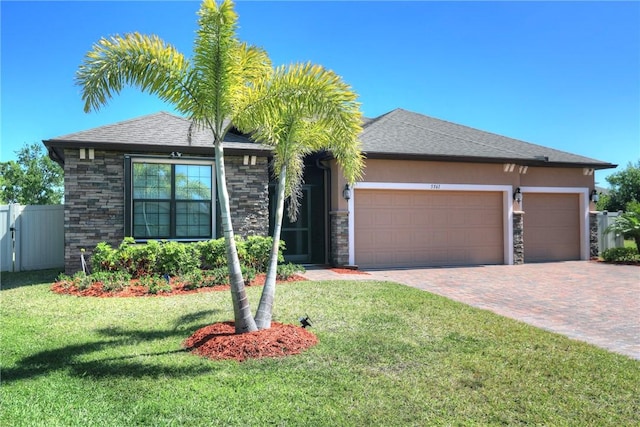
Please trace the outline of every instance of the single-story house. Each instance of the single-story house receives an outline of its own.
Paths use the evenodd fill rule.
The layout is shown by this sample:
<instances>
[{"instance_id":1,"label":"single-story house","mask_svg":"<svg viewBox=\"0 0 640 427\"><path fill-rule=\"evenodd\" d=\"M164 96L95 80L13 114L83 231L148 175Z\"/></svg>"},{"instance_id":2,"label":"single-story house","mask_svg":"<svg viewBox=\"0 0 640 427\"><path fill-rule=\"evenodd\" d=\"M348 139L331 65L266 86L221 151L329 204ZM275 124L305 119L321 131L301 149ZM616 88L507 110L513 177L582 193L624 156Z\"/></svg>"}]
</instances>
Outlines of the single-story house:
<instances>
[{"instance_id":1,"label":"single-story house","mask_svg":"<svg viewBox=\"0 0 640 427\"><path fill-rule=\"evenodd\" d=\"M366 267L450 266L573 260L586 260L597 254L597 226L593 212L594 170L612 168L616 165L487 132L400 109L364 121L361 139L366 159L365 176L349 188L330 153L322 152L306 158L304 197L297 222L284 222L282 236L287 246L286 258L298 263L344 265ZM43 141L51 158L63 166L65 178L65 261L67 273L81 269L80 250L90 251L98 242L107 241L116 246L127 235L139 241L172 239L190 241L220 237L212 140L209 132L192 126L185 118L162 112ZM225 140L225 164L235 232L242 236L268 234L270 227L273 188L269 174L270 147L251 142L247 136L231 130Z\"/></svg>"}]
</instances>

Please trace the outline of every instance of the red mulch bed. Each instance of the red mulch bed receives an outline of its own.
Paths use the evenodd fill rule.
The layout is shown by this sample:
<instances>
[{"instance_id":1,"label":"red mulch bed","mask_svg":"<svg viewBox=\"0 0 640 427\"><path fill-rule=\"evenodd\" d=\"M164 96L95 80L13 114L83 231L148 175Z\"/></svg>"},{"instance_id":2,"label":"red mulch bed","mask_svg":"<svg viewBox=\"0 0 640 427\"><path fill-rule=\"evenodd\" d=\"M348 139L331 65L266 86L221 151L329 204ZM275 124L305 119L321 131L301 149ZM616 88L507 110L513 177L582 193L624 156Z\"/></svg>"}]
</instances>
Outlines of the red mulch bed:
<instances>
[{"instance_id":1,"label":"red mulch bed","mask_svg":"<svg viewBox=\"0 0 640 427\"><path fill-rule=\"evenodd\" d=\"M331 268L330 270L336 273L341 274L353 274L368 275L369 273L355 269L341 268Z\"/></svg>"},{"instance_id":2,"label":"red mulch bed","mask_svg":"<svg viewBox=\"0 0 640 427\"><path fill-rule=\"evenodd\" d=\"M116 291L110 291L104 290L101 283L95 283L86 289L80 290L73 286L68 286L61 282L56 282L51 286L51 290L56 293L76 296L109 297L152 297L173 296L177 295L221 291L226 291L230 289L229 285L223 285L211 287L205 287L194 289L185 289L183 285L173 277L170 282L172 290L168 292L160 292L156 294L150 294L147 287L143 286L137 285L137 280L132 280L131 285ZM266 274L260 274L247 286L260 286L264 285ZM306 281L307 279L299 275L295 275L285 280L278 280L278 283L283 283L301 281Z\"/></svg>"},{"instance_id":3,"label":"red mulch bed","mask_svg":"<svg viewBox=\"0 0 640 427\"><path fill-rule=\"evenodd\" d=\"M193 353L215 360L231 359L241 361L251 358L280 357L297 354L317 344L318 340L316 336L307 330L298 326L273 322L271 328L243 334L235 334L234 322L224 322L210 325L198 330L184 342L183 346Z\"/></svg>"}]
</instances>

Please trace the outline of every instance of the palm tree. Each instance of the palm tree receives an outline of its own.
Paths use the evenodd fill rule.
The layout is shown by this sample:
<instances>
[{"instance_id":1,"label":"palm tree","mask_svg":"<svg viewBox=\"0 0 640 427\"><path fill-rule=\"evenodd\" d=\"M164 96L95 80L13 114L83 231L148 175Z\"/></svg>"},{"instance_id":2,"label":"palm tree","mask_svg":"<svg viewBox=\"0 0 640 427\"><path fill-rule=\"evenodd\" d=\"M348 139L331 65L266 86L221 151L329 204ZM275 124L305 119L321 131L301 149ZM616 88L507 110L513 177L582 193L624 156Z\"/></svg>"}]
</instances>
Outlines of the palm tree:
<instances>
[{"instance_id":1,"label":"palm tree","mask_svg":"<svg viewBox=\"0 0 640 427\"><path fill-rule=\"evenodd\" d=\"M268 55L262 50L242 43L236 38L237 18L232 1L225 0L219 5L213 0L204 0L199 11L199 27L194 45L194 55L191 61L173 47L154 35L126 34L99 40L87 54L76 75L76 82L81 88L85 111L98 110L115 94L119 93L125 86L134 86L174 105L177 111L185 115L198 126L209 129L213 136L218 197L220 202L222 227L226 244L234 312L236 334L257 330L246 295L231 222L229 199L226 183L224 161L223 139L239 112L239 107L247 104L242 102L253 85L267 78L273 70Z\"/></svg>"},{"instance_id":2,"label":"palm tree","mask_svg":"<svg viewBox=\"0 0 640 427\"><path fill-rule=\"evenodd\" d=\"M286 68L278 67L271 78L251 88L247 97L242 101L247 104L234 123L240 130L251 131L253 139L274 146L273 172L277 177L276 217L274 223L273 239L266 279L255 320L259 329L270 328L274 300L279 246L285 199L289 200L289 217L295 222L299 205L305 155L327 149L336 159L349 183L353 183L362 175L363 161L358 136L361 131L361 115L355 93L336 74L317 65L305 64L296 64Z\"/></svg>"}]
</instances>

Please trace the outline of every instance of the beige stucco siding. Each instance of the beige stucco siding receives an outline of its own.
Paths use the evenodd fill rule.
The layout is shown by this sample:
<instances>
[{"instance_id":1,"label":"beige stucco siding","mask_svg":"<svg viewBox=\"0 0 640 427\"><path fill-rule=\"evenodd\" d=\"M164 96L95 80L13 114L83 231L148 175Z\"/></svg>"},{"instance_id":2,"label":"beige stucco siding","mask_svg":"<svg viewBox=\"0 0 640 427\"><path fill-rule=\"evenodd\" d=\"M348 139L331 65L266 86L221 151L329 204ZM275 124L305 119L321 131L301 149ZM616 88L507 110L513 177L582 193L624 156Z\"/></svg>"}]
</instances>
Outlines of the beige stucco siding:
<instances>
[{"instance_id":1,"label":"beige stucco siding","mask_svg":"<svg viewBox=\"0 0 640 427\"><path fill-rule=\"evenodd\" d=\"M594 184L594 175L583 174L583 168L561 168L549 167L545 168L539 167L529 167L526 174L520 175L518 185L522 187L526 186L537 187L580 187L593 188Z\"/></svg>"},{"instance_id":2,"label":"beige stucco siding","mask_svg":"<svg viewBox=\"0 0 640 427\"><path fill-rule=\"evenodd\" d=\"M594 175L585 175L582 168L532 167L520 168L517 164L511 172L504 172L504 163L473 163L406 160L366 159L364 175L360 182L430 183L464 184L487 185L510 185L514 188L527 186L536 187L564 187L587 188L592 189L594 185ZM348 205L342 197L342 190L346 182L335 162L331 162L332 175L331 204L333 210L346 210Z\"/></svg>"}]
</instances>

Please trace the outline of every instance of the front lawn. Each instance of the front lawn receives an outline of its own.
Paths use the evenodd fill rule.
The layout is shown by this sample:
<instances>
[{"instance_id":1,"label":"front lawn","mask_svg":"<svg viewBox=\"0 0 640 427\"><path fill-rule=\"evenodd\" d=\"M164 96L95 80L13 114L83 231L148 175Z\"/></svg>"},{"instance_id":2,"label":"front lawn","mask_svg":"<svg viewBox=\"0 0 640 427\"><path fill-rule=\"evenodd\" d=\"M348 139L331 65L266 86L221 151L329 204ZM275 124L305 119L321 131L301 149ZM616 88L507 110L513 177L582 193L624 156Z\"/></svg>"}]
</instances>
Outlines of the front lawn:
<instances>
[{"instance_id":1,"label":"front lawn","mask_svg":"<svg viewBox=\"0 0 640 427\"><path fill-rule=\"evenodd\" d=\"M299 355L285 358L244 361L211 361L183 351L182 341L202 326L234 318L228 291L155 298L100 298L59 295L49 291L56 272L33 273L2 274L0 332L2 426L118 426L141 425L166 426L237 425L245 426L482 425L636 425L640 406L640 362L613 353L412 288L395 284L369 281L300 282L278 285L274 321L296 324L299 317L308 313L320 343ZM247 288L254 308L262 288Z\"/></svg>"}]
</instances>

